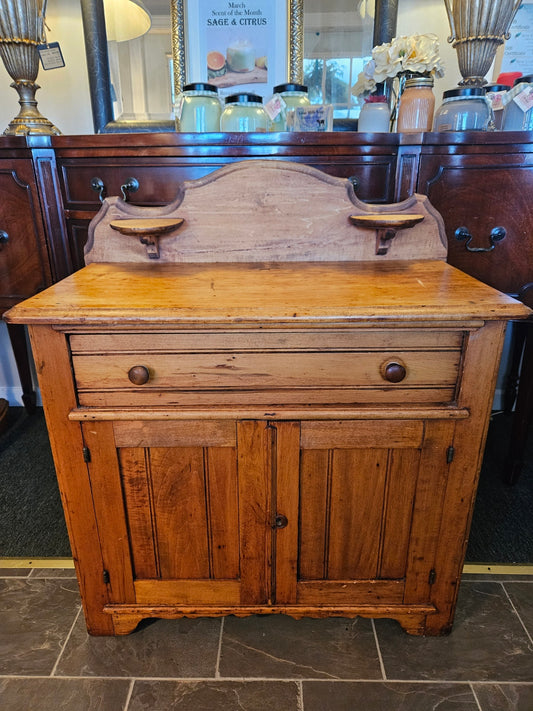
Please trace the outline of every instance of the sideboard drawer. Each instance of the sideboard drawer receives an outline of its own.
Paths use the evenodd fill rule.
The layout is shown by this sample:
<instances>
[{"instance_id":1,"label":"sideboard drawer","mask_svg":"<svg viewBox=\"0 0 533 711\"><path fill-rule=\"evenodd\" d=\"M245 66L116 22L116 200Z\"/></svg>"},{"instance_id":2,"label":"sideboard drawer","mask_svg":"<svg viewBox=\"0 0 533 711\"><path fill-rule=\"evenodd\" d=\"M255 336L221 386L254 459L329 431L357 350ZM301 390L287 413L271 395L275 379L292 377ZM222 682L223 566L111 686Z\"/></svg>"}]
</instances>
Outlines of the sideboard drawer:
<instances>
[{"instance_id":1,"label":"sideboard drawer","mask_svg":"<svg viewBox=\"0 0 533 711\"><path fill-rule=\"evenodd\" d=\"M155 166L151 160L149 164L142 164L138 161L128 163L124 161L119 165L108 164L104 161L81 160L72 165L62 163L62 177L65 207L69 209L100 209L99 191L94 181L98 179L103 186L102 197L121 196L123 187L132 179L137 181L138 189L125 191L128 202L143 205L161 205L170 203L176 198L180 184L185 180L201 178L220 167L225 163L199 165L170 163L166 165L162 161Z\"/></svg>"},{"instance_id":2,"label":"sideboard drawer","mask_svg":"<svg viewBox=\"0 0 533 711\"><path fill-rule=\"evenodd\" d=\"M460 370L462 333L450 331L425 332L413 330L384 331L378 336L368 331L332 331L327 339L312 331L291 331L219 333L212 331L207 333L103 334L90 338L75 333L71 338L74 370L80 405L101 407L120 406L166 406L178 402L182 405L277 405L303 403L313 404L398 403L405 401L406 393L418 403L448 403L454 400Z\"/></svg>"}]
</instances>

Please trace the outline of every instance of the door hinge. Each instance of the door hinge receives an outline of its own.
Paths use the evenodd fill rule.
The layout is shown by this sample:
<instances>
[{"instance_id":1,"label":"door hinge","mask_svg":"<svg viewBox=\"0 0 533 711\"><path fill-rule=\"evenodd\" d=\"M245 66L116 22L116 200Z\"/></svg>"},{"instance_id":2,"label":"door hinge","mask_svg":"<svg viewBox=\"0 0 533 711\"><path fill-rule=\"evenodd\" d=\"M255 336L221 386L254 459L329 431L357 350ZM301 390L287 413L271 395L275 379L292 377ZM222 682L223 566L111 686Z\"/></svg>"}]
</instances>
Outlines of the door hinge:
<instances>
[{"instance_id":1,"label":"door hinge","mask_svg":"<svg viewBox=\"0 0 533 711\"><path fill-rule=\"evenodd\" d=\"M447 450L446 455L446 460L448 464L452 462L454 458L455 454L455 449L453 446L449 446Z\"/></svg>"},{"instance_id":2,"label":"door hinge","mask_svg":"<svg viewBox=\"0 0 533 711\"><path fill-rule=\"evenodd\" d=\"M433 585L435 583L436 579L436 573L435 569L431 569L429 573L428 579L428 583L429 585Z\"/></svg>"},{"instance_id":3,"label":"door hinge","mask_svg":"<svg viewBox=\"0 0 533 711\"><path fill-rule=\"evenodd\" d=\"M103 581L105 584L109 584L110 582L110 578L109 571L104 569L103 572Z\"/></svg>"},{"instance_id":4,"label":"door hinge","mask_svg":"<svg viewBox=\"0 0 533 711\"><path fill-rule=\"evenodd\" d=\"M86 446L84 446L82 450L83 454L83 458L85 463L90 463L91 461L91 456L90 449Z\"/></svg>"}]
</instances>

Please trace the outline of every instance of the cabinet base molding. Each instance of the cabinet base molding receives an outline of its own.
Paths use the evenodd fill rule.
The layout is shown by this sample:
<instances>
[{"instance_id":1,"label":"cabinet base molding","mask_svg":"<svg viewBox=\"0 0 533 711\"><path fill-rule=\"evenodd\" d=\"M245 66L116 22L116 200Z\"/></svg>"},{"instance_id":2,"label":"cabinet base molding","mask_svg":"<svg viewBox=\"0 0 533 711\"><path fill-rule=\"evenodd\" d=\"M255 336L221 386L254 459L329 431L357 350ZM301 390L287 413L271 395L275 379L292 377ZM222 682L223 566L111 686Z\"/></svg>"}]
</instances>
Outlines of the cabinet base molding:
<instances>
[{"instance_id":1,"label":"cabinet base molding","mask_svg":"<svg viewBox=\"0 0 533 711\"><path fill-rule=\"evenodd\" d=\"M308 607L293 605L271 605L234 607L192 606L153 606L131 605L105 605L104 612L112 616L115 635L127 635L134 631L141 621L149 618L168 619L233 616L240 617L269 614L285 614L295 619L312 618L343 617L347 618L366 617L375 619L380 618L395 619L408 634L419 636L426 635L441 635L449 632L448 627L443 631L427 629L426 616L438 612L433 605L424 605L401 604L397 605L362 605L343 607L330 606ZM108 634L108 631L99 634L98 630L90 629L92 635Z\"/></svg>"}]
</instances>

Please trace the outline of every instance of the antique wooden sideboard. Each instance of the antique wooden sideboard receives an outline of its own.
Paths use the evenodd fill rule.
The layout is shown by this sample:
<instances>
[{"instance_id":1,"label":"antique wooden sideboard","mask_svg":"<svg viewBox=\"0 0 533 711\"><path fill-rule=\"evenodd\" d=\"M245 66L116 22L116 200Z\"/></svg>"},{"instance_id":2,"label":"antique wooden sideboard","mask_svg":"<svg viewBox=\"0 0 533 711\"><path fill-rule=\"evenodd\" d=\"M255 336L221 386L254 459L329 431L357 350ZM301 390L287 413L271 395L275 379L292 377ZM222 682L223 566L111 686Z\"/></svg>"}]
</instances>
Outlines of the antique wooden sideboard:
<instances>
[{"instance_id":1,"label":"antique wooden sideboard","mask_svg":"<svg viewBox=\"0 0 533 711\"><path fill-rule=\"evenodd\" d=\"M143 208L109 197L90 227L85 267L7 312L8 323L28 324L88 629L92 634L127 634L144 618L282 613L297 616L393 617L411 634L439 635L451 629L506 321L528 316L527 307L447 264L443 221L425 196L414 196L398 205L371 206L356 199L351 183L298 163L260 160L236 163L182 187L170 206Z\"/></svg>"},{"instance_id":2,"label":"antique wooden sideboard","mask_svg":"<svg viewBox=\"0 0 533 711\"><path fill-rule=\"evenodd\" d=\"M466 133L458 134L365 134L338 132L325 134L117 134L23 138L0 137L0 310L82 267L88 224L99 208L102 195L124 195L128 201L144 206L169 204L183 180L199 178L233 161L254 158L290 160L305 163L337 177L350 178L360 199L380 204L401 200L415 192L426 194L445 219L449 263L509 294L520 294L527 302L533 284L533 217L533 134L525 132ZM515 438L510 452L514 461L510 477L514 479L519 470L533 398L533 366L524 359ZM32 387L22 329L9 327L23 386L25 403L33 403ZM532 337L530 323L517 328L517 364L525 336ZM508 408L516 396L516 379L510 378Z\"/></svg>"}]
</instances>

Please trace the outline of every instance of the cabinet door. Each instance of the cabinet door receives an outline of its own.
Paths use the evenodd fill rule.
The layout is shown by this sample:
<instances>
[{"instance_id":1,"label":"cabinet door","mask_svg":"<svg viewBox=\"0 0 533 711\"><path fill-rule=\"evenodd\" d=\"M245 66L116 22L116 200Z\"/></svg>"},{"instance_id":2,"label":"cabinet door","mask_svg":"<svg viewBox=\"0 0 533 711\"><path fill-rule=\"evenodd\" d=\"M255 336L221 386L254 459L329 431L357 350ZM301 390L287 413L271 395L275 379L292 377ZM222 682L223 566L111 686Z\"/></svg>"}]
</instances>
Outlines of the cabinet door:
<instances>
[{"instance_id":1,"label":"cabinet door","mask_svg":"<svg viewBox=\"0 0 533 711\"><path fill-rule=\"evenodd\" d=\"M203 614L235 607L265 610L267 605L310 607L389 606L427 603L430 597L431 575L437 549L446 483L446 449L453 440L453 422L392 421L286 422L208 420L198 421L90 423L83 425L84 441L90 452L89 471L102 551L108 575L110 603L201 608Z\"/></svg>"},{"instance_id":2,"label":"cabinet door","mask_svg":"<svg viewBox=\"0 0 533 711\"><path fill-rule=\"evenodd\" d=\"M434 564L446 483L446 449L452 442L453 422L380 421L303 422L298 426L278 423L278 450L276 474L276 511L281 528L277 531L275 547L276 575L276 602L280 604L348 606L352 605L407 604L428 602L430 593L430 572Z\"/></svg>"},{"instance_id":3,"label":"cabinet door","mask_svg":"<svg viewBox=\"0 0 533 711\"><path fill-rule=\"evenodd\" d=\"M17 302L34 294L50 284L51 280L41 215L31 161L24 159L0 160L0 312Z\"/></svg>"},{"instance_id":4,"label":"cabinet door","mask_svg":"<svg viewBox=\"0 0 533 711\"><path fill-rule=\"evenodd\" d=\"M134 603L140 605L201 605L228 606L266 603L270 595L270 577L266 574L271 542L269 457L264 455L269 446L269 431L260 422L197 421L92 423L83 427L85 442L90 451L90 476L104 559L107 565L114 603Z\"/></svg>"},{"instance_id":5,"label":"cabinet door","mask_svg":"<svg viewBox=\"0 0 533 711\"><path fill-rule=\"evenodd\" d=\"M525 284L533 280L533 213L530 196L533 192L533 153L524 153L465 155L460 154L421 156L418 191L427 195L433 205L441 214L445 222L449 249L448 263L504 292L518 293Z\"/></svg>"}]
</instances>

